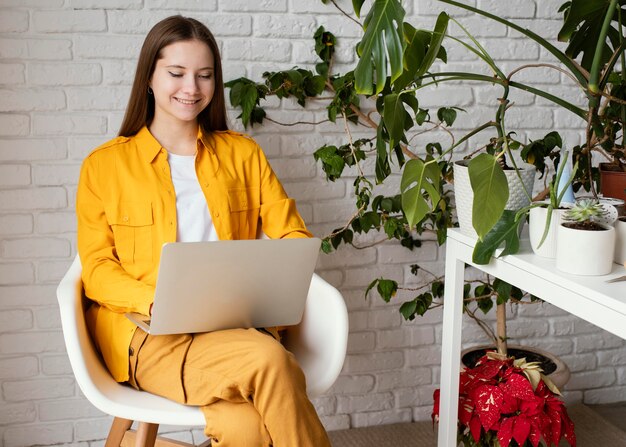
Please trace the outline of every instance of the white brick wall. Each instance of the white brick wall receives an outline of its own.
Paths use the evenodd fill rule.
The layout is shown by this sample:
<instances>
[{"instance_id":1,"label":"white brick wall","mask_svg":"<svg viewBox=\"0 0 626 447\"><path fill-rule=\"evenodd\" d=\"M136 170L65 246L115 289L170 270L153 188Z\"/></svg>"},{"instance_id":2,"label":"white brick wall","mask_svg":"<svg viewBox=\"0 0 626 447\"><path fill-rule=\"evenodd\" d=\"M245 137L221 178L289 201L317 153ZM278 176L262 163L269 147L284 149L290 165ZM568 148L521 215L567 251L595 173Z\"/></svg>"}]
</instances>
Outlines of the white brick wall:
<instances>
[{"instance_id":1,"label":"white brick wall","mask_svg":"<svg viewBox=\"0 0 626 447\"><path fill-rule=\"evenodd\" d=\"M263 71L314 63L312 34L320 24L339 36L338 68L351 66L355 60L351 46L360 35L356 25L318 0L0 0L0 444L7 447L41 445L101 446L110 420L90 405L77 388L66 356L56 309L55 287L75 254L74 195L80 161L94 147L115 135L122 117L143 35L157 20L177 12L199 18L215 32L223 51L226 80L243 75L259 79ZM408 266L418 261L438 275L442 272L443 251L432 242L411 253L396 244L385 244L363 250L344 248L320 260L318 271L342 291L350 310L351 333L344 370L330 392L314 402L327 428L333 429L429 419L433 389L438 386L441 331L441 309L433 311L411 323L404 322L397 310L405 292L388 305L376 297L365 300L362 292L373 278L383 275L416 285ZM626 400L626 344L621 340L548 305L511 308L510 332L522 341L560 354L574 372L566 399L598 403ZM296 198L309 227L320 236L339 225L352 214L350 172L345 180L327 183L312 157L313 150L326 143L341 143L343 125L300 126L284 128L270 123L254 131L289 193ZM532 62L549 58L538 47L503 27L456 10L455 14L510 71L520 61ZM554 111L547 102L520 95L515 108L511 110L509 125L521 135L539 136L551 129L567 129L567 142L576 143L581 135L580 122L561 110ZM460 105L471 113L460 115L457 128L471 128L479 120L492 118L495 90L476 85L467 86L445 85L420 99L423 106ZM556 11L562 0L478 0L469 2L516 19L532 29L557 31L561 23ZM305 112L289 101L270 100L272 118L282 122L325 120L323 104L315 103ZM430 27L442 5L433 0L405 0L409 21L417 26ZM541 83L560 95L571 96L570 81L545 68L519 72L517 80L541 79ZM449 53L451 69L483 69L470 55L453 46ZM464 339L468 343L483 343L484 337L470 320L465 321ZM164 427L178 439L202 441L201 431ZM361 244L377 240L370 233ZM339 0L349 10L350 1Z\"/></svg>"}]
</instances>

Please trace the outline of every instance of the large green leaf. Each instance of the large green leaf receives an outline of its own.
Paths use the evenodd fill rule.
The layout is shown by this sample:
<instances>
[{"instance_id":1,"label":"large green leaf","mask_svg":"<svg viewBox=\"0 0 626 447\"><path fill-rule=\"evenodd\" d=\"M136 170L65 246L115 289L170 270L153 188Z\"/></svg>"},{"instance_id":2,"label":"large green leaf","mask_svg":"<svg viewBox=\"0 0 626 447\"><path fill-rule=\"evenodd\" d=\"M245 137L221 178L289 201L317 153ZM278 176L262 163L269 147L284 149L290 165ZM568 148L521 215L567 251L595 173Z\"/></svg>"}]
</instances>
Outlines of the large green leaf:
<instances>
[{"instance_id":1,"label":"large green leaf","mask_svg":"<svg viewBox=\"0 0 626 447\"><path fill-rule=\"evenodd\" d=\"M434 160L430 159L425 162L420 159L412 159L407 162L404 168L401 181L402 207L405 215L410 226L413 226L420 222L427 214L435 209L441 199L441 195L439 187L441 175L440 169L438 165Z\"/></svg>"},{"instance_id":2,"label":"large green leaf","mask_svg":"<svg viewBox=\"0 0 626 447\"><path fill-rule=\"evenodd\" d=\"M519 227L524 221L515 211L509 210L505 210L496 224L483 240L479 240L476 244L472 256L473 263L487 265L497 249L504 243L504 248L499 256L516 253L519 249Z\"/></svg>"},{"instance_id":3,"label":"large green leaf","mask_svg":"<svg viewBox=\"0 0 626 447\"><path fill-rule=\"evenodd\" d=\"M364 25L365 34L356 49L359 55L359 61L355 70L355 87L358 93L368 95L373 93L374 71L376 74L376 94L380 93L384 88L388 74L388 64L390 69L390 75L392 83L402 74L403 66L403 21L405 12L399 0L375 0L373 5L365 20Z\"/></svg>"},{"instance_id":4,"label":"large green leaf","mask_svg":"<svg viewBox=\"0 0 626 447\"><path fill-rule=\"evenodd\" d=\"M392 93L384 96L383 120L389 136L389 147L394 148L404 137L404 125L407 113L404 107L404 103L400 94Z\"/></svg>"},{"instance_id":5,"label":"large green leaf","mask_svg":"<svg viewBox=\"0 0 626 447\"><path fill-rule=\"evenodd\" d=\"M509 194L507 178L502 169L497 158L491 154L482 153L468 162L469 177L474 194L472 216L473 227L481 240L493 227L500 218L508 200Z\"/></svg>"},{"instance_id":6,"label":"large green leaf","mask_svg":"<svg viewBox=\"0 0 626 447\"><path fill-rule=\"evenodd\" d=\"M572 0L569 6L565 11L566 16L563 26L558 34L559 41L569 41L566 53L574 59L582 53L581 65L589 71L592 65L593 60L597 53L597 45L600 38L603 23L611 6L611 2L606 0ZM607 43L611 42L611 47L616 48L619 44L618 31L612 27L608 31L608 39L605 43L600 62L601 66L608 61L613 51ZM619 1L623 5L625 1Z\"/></svg>"},{"instance_id":7,"label":"large green leaf","mask_svg":"<svg viewBox=\"0 0 626 447\"><path fill-rule=\"evenodd\" d=\"M449 16L444 12L441 12L438 17L432 34L427 52L420 65L415 77L419 77L428 71L436 59L440 52L441 46L446 34L449 20Z\"/></svg>"}]
</instances>

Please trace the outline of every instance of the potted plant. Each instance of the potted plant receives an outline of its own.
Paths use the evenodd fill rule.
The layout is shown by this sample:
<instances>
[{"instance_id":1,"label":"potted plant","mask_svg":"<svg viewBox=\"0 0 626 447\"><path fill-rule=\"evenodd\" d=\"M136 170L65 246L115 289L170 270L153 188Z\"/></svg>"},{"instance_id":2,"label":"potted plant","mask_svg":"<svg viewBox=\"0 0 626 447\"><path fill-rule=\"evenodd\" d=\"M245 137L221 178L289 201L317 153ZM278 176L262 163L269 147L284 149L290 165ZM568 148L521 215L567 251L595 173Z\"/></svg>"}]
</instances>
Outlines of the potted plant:
<instances>
[{"instance_id":1,"label":"potted plant","mask_svg":"<svg viewBox=\"0 0 626 447\"><path fill-rule=\"evenodd\" d=\"M574 199L571 189L571 183L577 170L577 163L571 172L565 169L567 165L568 157L567 150L564 155L564 160L560 164L555 160L557 167L557 172L550 183L548 190L548 200L534 202L529 208L528 212L529 228L529 238L531 247L534 253L542 257L553 258L556 256L556 237L557 229L563 219L563 215L571 206ZM564 203L563 200L567 195L569 202Z\"/></svg>"},{"instance_id":2,"label":"potted plant","mask_svg":"<svg viewBox=\"0 0 626 447\"><path fill-rule=\"evenodd\" d=\"M608 206L603 206L595 199L581 199L564 214L565 221L558 227L557 234L556 267L560 270L571 274L582 275L601 275L608 274L612 268L615 246L615 228L606 222ZM617 216L617 211L613 208L614 215L608 218L611 223Z\"/></svg>"},{"instance_id":3,"label":"potted plant","mask_svg":"<svg viewBox=\"0 0 626 447\"><path fill-rule=\"evenodd\" d=\"M542 439L547 446L558 446L561 439L565 439L572 447L576 446L574 426L561 399L559 391L541 371L537 364L532 362L527 363L524 359L514 359L491 352L483 356L473 368L464 369L460 376L458 433L459 441L466 447L482 446L489 447L529 446L537 447ZM439 390L434 391L434 403L432 417L434 422L438 421L439 409Z\"/></svg>"}]
</instances>

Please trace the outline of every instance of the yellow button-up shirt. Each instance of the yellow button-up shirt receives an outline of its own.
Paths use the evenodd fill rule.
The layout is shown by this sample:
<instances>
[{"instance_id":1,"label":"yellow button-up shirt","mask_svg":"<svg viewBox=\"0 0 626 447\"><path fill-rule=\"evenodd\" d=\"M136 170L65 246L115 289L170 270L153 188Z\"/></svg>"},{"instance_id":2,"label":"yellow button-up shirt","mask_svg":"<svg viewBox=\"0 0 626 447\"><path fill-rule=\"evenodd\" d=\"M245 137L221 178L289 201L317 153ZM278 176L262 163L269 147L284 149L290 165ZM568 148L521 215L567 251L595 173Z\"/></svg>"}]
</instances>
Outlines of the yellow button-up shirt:
<instances>
[{"instance_id":1,"label":"yellow button-up shirt","mask_svg":"<svg viewBox=\"0 0 626 447\"><path fill-rule=\"evenodd\" d=\"M176 197L165 150L145 127L132 137L118 137L95 149L83 162L77 191L78 249L82 265L82 277L86 296L95 302L87 311L87 324L110 372L117 381L128 381L129 348L136 326L123 315L127 312L137 312L148 315L153 299L162 244L176 241ZM217 131L208 135L198 134L196 162L196 173L220 240L241 239L255 239L259 225L270 238L310 237L292 199L288 198L260 148L250 137L230 131Z\"/></svg>"}]
</instances>

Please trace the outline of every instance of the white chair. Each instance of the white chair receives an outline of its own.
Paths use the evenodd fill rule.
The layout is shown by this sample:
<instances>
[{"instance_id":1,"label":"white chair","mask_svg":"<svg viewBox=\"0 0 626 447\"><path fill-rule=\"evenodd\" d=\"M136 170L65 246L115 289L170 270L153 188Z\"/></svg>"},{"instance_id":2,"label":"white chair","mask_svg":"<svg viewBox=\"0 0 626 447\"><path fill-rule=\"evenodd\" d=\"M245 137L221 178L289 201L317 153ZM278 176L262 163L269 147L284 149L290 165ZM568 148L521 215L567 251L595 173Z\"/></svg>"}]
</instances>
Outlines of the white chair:
<instances>
[{"instance_id":1,"label":"white chair","mask_svg":"<svg viewBox=\"0 0 626 447\"><path fill-rule=\"evenodd\" d=\"M146 392L138 391L129 386L115 382L104 365L93 345L85 323L83 290L81 278L81 265L78 255L59 285L57 290L63 333L68 354L77 383L86 397L96 408L115 417L104 447L132 445L149 447L153 445L179 447L187 444L156 437L159 424L194 426L205 426L204 416L198 407L186 406ZM283 343L297 358L306 376L308 396L318 396L330 388L341 371L346 352L348 329L348 319L346 307L341 294L333 287L315 274L311 284L302 322L298 326L288 329ZM129 430L134 420L138 422L137 432Z\"/></svg>"}]
</instances>

